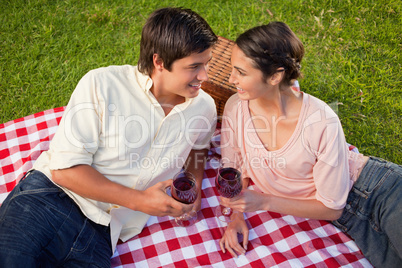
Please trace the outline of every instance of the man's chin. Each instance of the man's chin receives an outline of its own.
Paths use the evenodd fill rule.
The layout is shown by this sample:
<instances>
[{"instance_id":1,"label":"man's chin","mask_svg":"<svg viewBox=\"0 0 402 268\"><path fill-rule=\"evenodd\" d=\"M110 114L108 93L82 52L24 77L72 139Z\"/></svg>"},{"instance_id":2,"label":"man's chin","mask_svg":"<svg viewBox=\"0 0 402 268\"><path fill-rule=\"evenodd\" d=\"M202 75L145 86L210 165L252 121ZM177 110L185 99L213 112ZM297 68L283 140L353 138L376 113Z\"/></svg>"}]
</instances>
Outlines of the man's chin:
<instances>
[{"instance_id":1,"label":"man's chin","mask_svg":"<svg viewBox=\"0 0 402 268\"><path fill-rule=\"evenodd\" d=\"M194 98L198 96L200 91L200 88L196 89L192 88L190 92L189 90L189 94L186 95L189 95L185 97L189 98Z\"/></svg>"}]
</instances>

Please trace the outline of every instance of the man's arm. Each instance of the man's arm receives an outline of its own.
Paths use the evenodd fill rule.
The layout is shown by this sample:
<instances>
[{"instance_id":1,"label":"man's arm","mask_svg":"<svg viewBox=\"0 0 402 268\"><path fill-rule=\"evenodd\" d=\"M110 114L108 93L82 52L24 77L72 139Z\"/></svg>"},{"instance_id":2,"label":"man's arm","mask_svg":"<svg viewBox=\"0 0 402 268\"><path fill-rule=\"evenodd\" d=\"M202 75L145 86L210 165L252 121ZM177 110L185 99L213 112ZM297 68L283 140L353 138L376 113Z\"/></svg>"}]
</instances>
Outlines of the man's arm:
<instances>
[{"instance_id":1,"label":"man's arm","mask_svg":"<svg viewBox=\"0 0 402 268\"><path fill-rule=\"evenodd\" d=\"M136 190L111 181L89 165L78 165L70 168L57 170L52 170L52 178L54 182L74 192L83 197L114 204L126 207L133 210L140 211L153 216L164 216L169 215L175 217L180 216L192 210L193 205L186 205L176 201L165 193L165 189L171 184L171 180L158 183L151 187L143 191Z\"/></svg>"}]
</instances>

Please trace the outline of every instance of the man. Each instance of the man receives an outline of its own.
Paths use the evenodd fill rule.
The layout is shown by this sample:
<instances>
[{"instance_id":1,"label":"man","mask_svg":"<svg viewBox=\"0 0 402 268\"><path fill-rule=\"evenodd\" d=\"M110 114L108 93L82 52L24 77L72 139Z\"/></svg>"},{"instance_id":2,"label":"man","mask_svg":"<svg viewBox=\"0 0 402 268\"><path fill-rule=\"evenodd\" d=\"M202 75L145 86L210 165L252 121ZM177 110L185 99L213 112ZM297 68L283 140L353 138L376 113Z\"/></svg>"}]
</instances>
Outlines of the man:
<instances>
[{"instance_id":1,"label":"man","mask_svg":"<svg viewBox=\"0 0 402 268\"><path fill-rule=\"evenodd\" d=\"M215 127L216 111L213 99L201 90L201 83L208 79L207 72L213 45L218 39L205 20L191 10L178 8L163 8L152 13L143 27L138 65L111 66L90 71L81 79L73 93L48 151L41 154L33 168L9 195L0 209L0 267L32 267L79 266L96 265L102 267L110 267L110 259L119 238L125 241L141 232L150 215L161 216L169 215L175 217L200 208L201 194L195 204L188 205L178 202L166 194L166 189L171 183L171 179L186 163L186 168L196 176L199 192L203 175L204 161L212 134Z\"/></svg>"}]
</instances>

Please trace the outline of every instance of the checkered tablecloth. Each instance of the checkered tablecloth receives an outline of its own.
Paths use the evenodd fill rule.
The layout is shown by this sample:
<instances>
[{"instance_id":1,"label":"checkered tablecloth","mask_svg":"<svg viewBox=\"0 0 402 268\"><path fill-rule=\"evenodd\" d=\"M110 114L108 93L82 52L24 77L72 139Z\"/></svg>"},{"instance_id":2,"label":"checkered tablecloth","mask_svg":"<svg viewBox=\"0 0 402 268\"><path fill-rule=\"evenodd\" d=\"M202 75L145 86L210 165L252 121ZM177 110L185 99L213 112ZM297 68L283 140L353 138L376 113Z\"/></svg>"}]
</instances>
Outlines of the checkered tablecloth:
<instances>
[{"instance_id":1,"label":"checkered tablecloth","mask_svg":"<svg viewBox=\"0 0 402 268\"><path fill-rule=\"evenodd\" d=\"M219 241L225 229L226 224L219 221L214 214L214 209L218 204L217 193L213 183L216 171L211 165L212 160L207 163L202 189L202 209L198 214L199 221L194 225L189 227L176 227L172 217L151 217L146 226L141 233L124 243L119 243L112 258L112 267L371 267L353 241L342 232L326 221L309 220L275 213L261 211L253 213L246 213L247 222L250 228L249 243L247 253L234 259L229 253L223 254L219 247ZM0 125L0 205L6 197L27 170L31 168L33 163L42 151L47 150L64 111L64 107L49 110L5 123ZM212 141L213 146L209 152L211 159L220 155L218 131Z\"/></svg>"}]
</instances>

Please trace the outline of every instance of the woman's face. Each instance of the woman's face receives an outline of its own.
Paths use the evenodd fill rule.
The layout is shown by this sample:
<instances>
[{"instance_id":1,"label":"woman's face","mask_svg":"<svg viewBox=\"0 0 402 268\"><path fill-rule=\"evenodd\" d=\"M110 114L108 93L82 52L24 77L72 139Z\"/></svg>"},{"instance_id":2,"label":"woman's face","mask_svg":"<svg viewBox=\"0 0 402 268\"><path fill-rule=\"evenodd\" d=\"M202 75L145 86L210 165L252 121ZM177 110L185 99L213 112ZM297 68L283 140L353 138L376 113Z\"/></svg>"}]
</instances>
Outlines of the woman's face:
<instances>
[{"instance_id":1,"label":"woman's face","mask_svg":"<svg viewBox=\"0 0 402 268\"><path fill-rule=\"evenodd\" d=\"M250 100L262 97L268 93L267 87L271 86L263 79L263 73L258 69L253 66L253 61L245 55L241 49L236 45L232 49L231 61L232 67L232 71L229 80L229 82L234 84L236 86L239 97L243 100Z\"/></svg>"}]
</instances>

